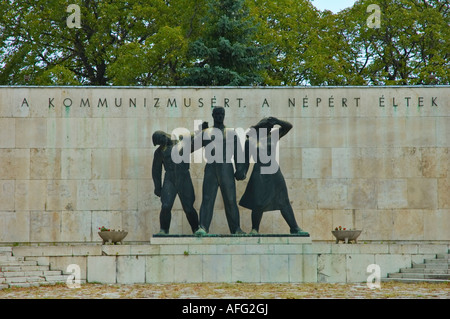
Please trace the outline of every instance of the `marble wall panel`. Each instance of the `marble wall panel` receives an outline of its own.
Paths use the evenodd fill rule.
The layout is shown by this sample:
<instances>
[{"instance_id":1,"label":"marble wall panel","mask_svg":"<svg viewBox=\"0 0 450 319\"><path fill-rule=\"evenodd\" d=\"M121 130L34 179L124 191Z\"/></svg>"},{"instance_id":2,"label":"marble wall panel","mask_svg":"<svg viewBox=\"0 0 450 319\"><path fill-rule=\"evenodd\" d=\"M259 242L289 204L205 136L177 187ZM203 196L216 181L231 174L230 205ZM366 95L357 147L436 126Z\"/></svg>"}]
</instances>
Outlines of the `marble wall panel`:
<instances>
[{"instance_id":1,"label":"marble wall panel","mask_svg":"<svg viewBox=\"0 0 450 319\"><path fill-rule=\"evenodd\" d=\"M1 242L28 241L99 241L96 230L101 226L131 229L129 240L144 241L159 230L160 199L154 194L151 167L155 147L152 142L152 133L158 129L171 133L178 127L194 132L196 123L207 121L212 125L211 108L217 105L226 107L225 125L244 131L265 116L276 116L291 122L294 128L280 141L280 167L285 177L292 206L299 224L310 233L314 240L332 241L331 229L340 224L363 229L362 240L448 240L450 143L450 88L445 87L379 87L215 88L174 88L1 87L0 100L0 216ZM265 213L260 228L262 233L285 233L290 231L279 211ZM196 194L195 208L199 211L202 195L204 162L198 151L191 159L201 159L191 164L191 174ZM210 232L229 233L220 192L218 193ZM190 233L190 228L177 198L173 210L172 233ZM240 207L242 229L251 231L251 211ZM246 180L236 182L236 195L238 202L245 189L251 171L251 166Z\"/></svg>"}]
</instances>

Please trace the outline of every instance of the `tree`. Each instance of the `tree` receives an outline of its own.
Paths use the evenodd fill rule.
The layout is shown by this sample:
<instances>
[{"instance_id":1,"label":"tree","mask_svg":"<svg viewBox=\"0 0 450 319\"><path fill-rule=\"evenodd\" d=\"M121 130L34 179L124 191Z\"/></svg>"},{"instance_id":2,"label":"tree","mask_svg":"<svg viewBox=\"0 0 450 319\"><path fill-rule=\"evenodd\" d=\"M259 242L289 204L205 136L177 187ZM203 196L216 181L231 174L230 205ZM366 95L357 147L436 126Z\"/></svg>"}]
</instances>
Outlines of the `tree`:
<instances>
[{"instance_id":1,"label":"tree","mask_svg":"<svg viewBox=\"0 0 450 319\"><path fill-rule=\"evenodd\" d=\"M311 48L311 44L318 24L319 17L319 13L311 4L309 0L281 0L277 1L267 0L254 0L248 2L251 14L255 19L258 28L257 37L257 41L262 44L270 47L269 63L266 69L264 83L268 85L303 85L308 83L307 72L305 64L305 54Z\"/></svg>"},{"instance_id":2,"label":"tree","mask_svg":"<svg viewBox=\"0 0 450 319\"><path fill-rule=\"evenodd\" d=\"M276 1L262 0L251 0L252 14L256 16L259 24L258 41L265 44L272 44L274 54L267 69L267 75L265 82L270 85L359 85L364 84L364 80L359 71L360 66L357 57L358 48L351 48L347 38L352 36L351 19L341 19L339 15L334 14L330 11L321 12L314 7L309 0L280 0Z\"/></svg>"},{"instance_id":3,"label":"tree","mask_svg":"<svg viewBox=\"0 0 450 319\"><path fill-rule=\"evenodd\" d=\"M329 11L321 12L314 8L310 0L117 0L113 1L81 0L69 1L80 7L81 28L70 28L66 21L70 14L67 0L2 0L0 4L0 79L0 85L281 85L395 85L450 84L450 0L376 0L381 10L381 28L373 28L366 23L369 15L366 8L375 2L371 0L357 0L354 6L335 14Z\"/></svg>"},{"instance_id":4,"label":"tree","mask_svg":"<svg viewBox=\"0 0 450 319\"><path fill-rule=\"evenodd\" d=\"M349 35L347 39L353 51L360 54L359 60L354 63L367 84L386 85L446 84L450 83L450 40L449 15L450 9L448 0L378 0L381 11L381 24L379 29L367 27L367 7L374 1L368 0L359 0L353 7L340 13L340 19L355 21L346 29Z\"/></svg>"},{"instance_id":5,"label":"tree","mask_svg":"<svg viewBox=\"0 0 450 319\"><path fill-rule=\"evenodd\" d=\"M448 0L383 0L377 1L381 9L381 25L380 29L371 27L366 23L370 15L366 8L374 2L369 0L358 0L353 7L334 14L330 11L319 12L311 7L310 1L297 1L283 0L275 1L253 0L254 6L253 14L257 15L262 26L258 40L262 43L274 43L275 57L271 60L266 81L272 85L358 85L445 84L449 83L450 8Z\"/></svg>"},{"instance_id":6,"label":"tree","mask_svg":"<svg viewBox=\"0 0 450 319\"><path fill-rule=\"evenodd\" d=\"M108 74L115 85L178 85L183 76L183 69L186 65L188 60L187 55L188 46L192 39L198 37L201 27L200 21L204 13L205 9L204 0L200 0L193 2L189 0L178 0L174 1L166 1L167 5L165 12L158 12L161 16L157 30L144 41L140 41L136 40L126 43L116 50L117 59L111 63Z\"/></svg>"},{"instance_id":7,"label":"tree","mask_svg":"<svg viewBox=\"0 0 450 319\"><path fill-rule=\"evenodd\" d=\"M0 19L0 64L3 68L0 72L0 84L76 85L109 85L113 84L130 85L146 85L173 84L180 76L175 72L177 60L182 59L186 44L186 36L193 34L197 26L195 17L200 9L202 1L198 1L199 5L186 6L187 0L121 0L111 1L77 0L71 2L80 6L81 28L69 28L66 21L70 13L66 12L68 1L56 0L35 0L15 1L1 1L0 10L5 13ZM184 19L181 23L177 20L180 16Z\"/></svg>"},{"instance_id":8,"label":"tree","mask_svg":"<svg viewBox=\"0 0 450 319\"><path fill-rule=\"evenodd\" d=\"M359 72L359 62L357 58L357 53L358 49L351 46L349 39L352 34L347 27L349 22L346 20L341 20L339 15L334 14L330 11L325 11L320 14L317 25L312 32L309 47L304 56L306 73L306 77L309 85L337 85L341 86L348 85L361 85L365 83Z\"/></svg>"},{"instance_id":9,"label":"tree","mask_svg":"<svg viewBox=\"0 0 450 319\"><path fill-rule=\"evenodd\" d=\"M256 29L253 21L249 16L249 10L244 4L244 0L208 0L209 8L204 21L204 30L200 37L189 45L189 57L193 64L185 69L186 75L181 83L188 85L196 85L203 86L207 85L230 86L255 85L262 84L264 68L267 60L267 48L255 40Z\"/></svg>"}]
</instances>

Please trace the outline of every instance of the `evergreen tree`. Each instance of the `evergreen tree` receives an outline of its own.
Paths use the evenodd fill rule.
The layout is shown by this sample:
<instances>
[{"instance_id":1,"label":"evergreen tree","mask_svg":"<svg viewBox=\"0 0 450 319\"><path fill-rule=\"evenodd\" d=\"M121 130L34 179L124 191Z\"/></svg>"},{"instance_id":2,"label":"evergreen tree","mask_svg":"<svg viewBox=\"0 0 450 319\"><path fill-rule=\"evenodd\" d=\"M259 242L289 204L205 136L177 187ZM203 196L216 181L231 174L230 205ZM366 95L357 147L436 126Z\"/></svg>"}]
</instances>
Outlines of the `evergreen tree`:
<instances>
[{"instance_id":1,"label":"evergreen tree","mask_svg":"<svg viewBox=\"0 0 450 319\"><path fill-rule=\"evenodd\" d=\"M224 86L241 86L261 84L263 78L262 74L267 60L267 47L256 42L256 27L249 17L249 10L244 5L244 0L209 0L209 9L204 22L205 29L203 35L191 44L189 51L192 63L191 67L186 68L186 76L183 80L183 85L192 85L205 86L209 85Z\"/></svg>"}]
</instances>

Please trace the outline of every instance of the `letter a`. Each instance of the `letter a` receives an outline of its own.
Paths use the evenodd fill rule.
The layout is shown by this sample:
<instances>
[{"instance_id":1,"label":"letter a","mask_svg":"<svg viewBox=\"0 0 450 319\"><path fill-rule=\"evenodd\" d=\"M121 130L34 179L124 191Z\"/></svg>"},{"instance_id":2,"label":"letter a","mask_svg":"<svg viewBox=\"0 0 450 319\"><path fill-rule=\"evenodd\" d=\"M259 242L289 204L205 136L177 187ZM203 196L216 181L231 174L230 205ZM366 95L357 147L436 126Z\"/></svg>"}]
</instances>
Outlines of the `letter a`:
<instances>
[{"instance_id":1,"label":"letter a","mask_svg":"<svg viewBox=\"0 0 450 319\"><path fill-rule=\"evenodd\" d=\"M21 108L22 107L23 107L25 104L28 108L29 106L28 102L26 98L24 98L22 102Z\"/></svg>"},{"instance_id":2,"label":"letter a","mask_svg":"<svg viewBox=\"0 0 450 319\"><path fill-rule=\"evenodd\" d=\"M180 142L176 143L173 147L171 151L171 158L173 162L177 164L182 163L190 163L191 144L190 131L185 128L177 128L172 131L171 137L178 141L180 136Z\"/></svg>"},{"instance_id":3,"label":"letter a","mask_svg":"<svg viewBox=\"0 0 450 319\"><path fill-rule=\"evenodd\" d=\"M81 28L81 23L80 8L78 5L74 4L70 4L67 8L66 12L70 12L73 14L70 14L67 18L66 23L68 28Z\"/></svg>"},{"instance_id":4,"label":"letter a","mask_svg":"<svg viewBox=\"0 0 450 319\"><path fill-rule=\"evenodd\" d=\"M367 25L368 27L373 29L374 28L379 29L381 25L381 10L379 5L375 4L372 4L367 7L367 13L373 12L367 19Z\"/></svg>"},{"instance_id":5,"label":"letter a","mask_svg":"<svg viewBox=\"0 0 450 319\"><path fill-rule=\"evenodd\" d=\"M72 273L67 279L66 284L68 288L80 288L81 286L81 280L80 282L81 274L81 269L79 265L77 264L71 264L67 266L66 272L70 272Z\"/></svg>"},{"instance_id":6,"label":"letter a","mask_svg":"<svg viewBox=\"0 0 450 319\"><path fill-rule=\"evenodd\" d=\"M366 269L367 273L371 273L367 278L367 287L370 289L381 288L380 282L381 274L381 269L379 265L375 264L369 264Z\"/></svg>"}]
</instances>

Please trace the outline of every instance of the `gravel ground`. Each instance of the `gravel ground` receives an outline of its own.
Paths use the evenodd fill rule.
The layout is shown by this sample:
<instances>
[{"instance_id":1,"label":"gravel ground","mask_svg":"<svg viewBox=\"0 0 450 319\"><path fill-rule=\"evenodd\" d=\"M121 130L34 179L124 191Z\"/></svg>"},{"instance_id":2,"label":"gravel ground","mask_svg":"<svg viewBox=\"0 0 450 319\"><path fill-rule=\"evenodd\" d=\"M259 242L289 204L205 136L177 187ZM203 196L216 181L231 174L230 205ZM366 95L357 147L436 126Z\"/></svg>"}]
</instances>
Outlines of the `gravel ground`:
<instances>
[{"instance_id":1,"label":"gravel ground","mask_svg":"<svg viewBox=\"0 0 450 319\"><path fill-rule=\"evenodd\" d=\"M329 284L325 283L279 284L222 283L198 284L137 284L131 285L107 284L82 284L80 288L69 288L64 284L26 288L9 288L0 290L0 299L223 299L306 299L310 298L317 299L345 299L349 298L360 299L450 299L450 283L406 283L382 282L380 289L369 289L364 283L354 284Z\"/></svg>"}]
</instances>

